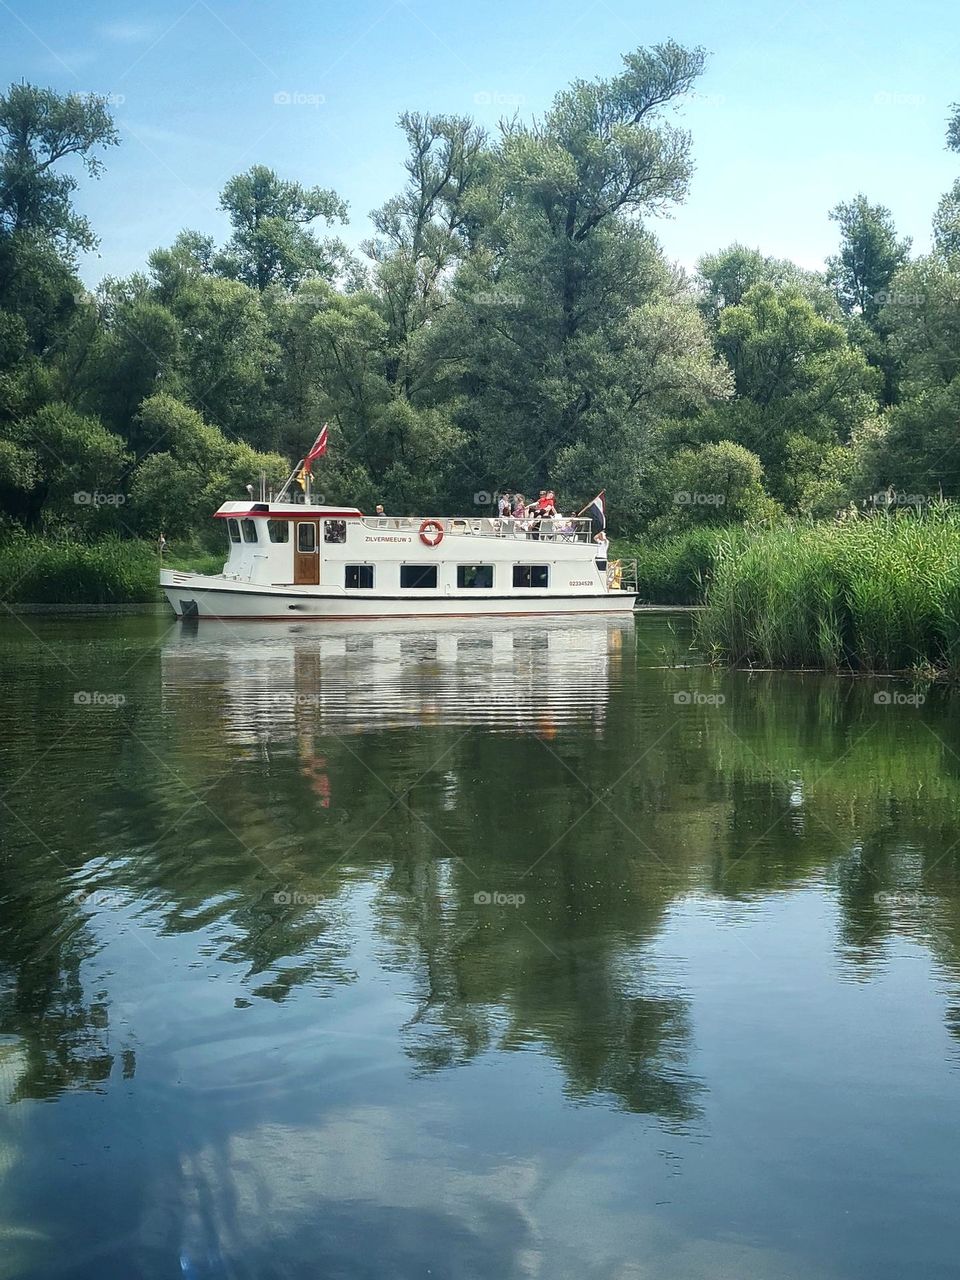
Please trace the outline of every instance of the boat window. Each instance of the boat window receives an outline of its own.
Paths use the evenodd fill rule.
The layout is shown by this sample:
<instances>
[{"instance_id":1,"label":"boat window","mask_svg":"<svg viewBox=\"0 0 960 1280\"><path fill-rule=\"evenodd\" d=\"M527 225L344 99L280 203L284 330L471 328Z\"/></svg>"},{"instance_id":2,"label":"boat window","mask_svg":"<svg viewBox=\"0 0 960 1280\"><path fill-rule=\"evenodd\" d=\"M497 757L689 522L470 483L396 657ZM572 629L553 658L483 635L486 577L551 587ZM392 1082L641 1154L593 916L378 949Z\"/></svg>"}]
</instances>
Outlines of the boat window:
<instances>
[{"instance_id":1,"label":"boat window","mask_svg":"<svg viewBox=\"0 0 960 1280\"><path fill-rule=\"evenodd\" d=\"M345 587L349 589L373 589L374 570L372 565L345 565Z\"/></svg>"},{"instance_id":2,"label":"boat window","mask_svg":"<svg viewBox=\"0 0 960 1280\"><path fill-rule=\"evenodd\" d=\"M400 585L402 589L433 588L437 587L438 574L436 565L424 565L406 564L400 566Z\"/></svg>"},{"instance_id":3,"label":"boat window","mask_svg":"<svg viewBox=\"0 0 960 1280\"><path fill-rule=\"evenodd\" d=\"M241 539L239 524L236 519L230 518L227 522L231 542L239 543Z\"/></svg>"},{"instance_id":4,"label":"boat window","mask_svg":"<svg viewBox=\"0 0 960 1280\"><path fill-rule=\"evenodd\" d=\"M457 570L457 588L478 588L482 589L493 588L493 565L458 565Z\"/></svg>"},{"instance_id":5,"label":"boat window","mask_svg":"<svg viewBox=\"0 0 960 1280\"><path fill-rule=\"evenodd\" d=\"M316 551L316 525L312 522L298 522L297 527L297 547L299 552L306 553L311 553Z\"/></svg>"},{"instance_id":6,"label":"boat window","mask_svg":"<svg viewBox=\"0 0 960 1280\"><path fill-rule=\"evenodd\" d=\"M243 537L243 541L249 543L256 543L258 540L256 521L249 518L241 520L241 526Z\"/></svg>"},{"instance_id":7,"label":"boat window","mask_svg":"<svg viewBox=\"0 0 960 1280\"><path fill-rule=\"evenodd\" d=\"M343 520L326 520L324 523L324 541L327 543L345 543L346 539L346 522Z\"/></svg>"},{"instance_id":8,"label":"boat window","mask_svg":"<svg viewBox=\"0 0 960 1280\"><path fill-rule=\"evenodd\" d=\"M513 569L513 584L515 588L547 588L549 574L548 565L515 565Z\"/></svg>"},{"instance_id":9,"label":"boat window","mask_svg":"<svg viewBox=\"0 0 960 1280\"><path fill-rule=\"evenodd\" d=\"M290 535L290 522L286 520L274 519L268 519L267 524L270 541L274 543L288 543Z\"/></svg>"}]
</instances>

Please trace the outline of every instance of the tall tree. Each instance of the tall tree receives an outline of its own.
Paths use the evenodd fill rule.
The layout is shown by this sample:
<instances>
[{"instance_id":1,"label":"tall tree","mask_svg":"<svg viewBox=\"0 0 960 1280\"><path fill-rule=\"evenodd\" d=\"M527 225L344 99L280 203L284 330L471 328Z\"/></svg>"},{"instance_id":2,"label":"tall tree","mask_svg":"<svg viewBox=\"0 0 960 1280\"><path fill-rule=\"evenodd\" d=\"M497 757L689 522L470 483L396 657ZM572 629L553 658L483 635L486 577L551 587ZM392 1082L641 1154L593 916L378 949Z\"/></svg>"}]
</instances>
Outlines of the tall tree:
<instances>
[{"instance_id":1,"label":"tall tree","mask_svg":"<svg viewBox=\"0 0 960 1280\"><path fill-rule=\"evenodd\" d=\"M558 96L542 122L504 124L493 175L502 192L497 213L457 276L457 302L436 329L462 361L465 401L460 417L474 438L467 480L474 491L509 484L529 489L562 476L566 485L603 471L623 502L632 504L645 431L663 409L700 403L726 386L698 315L640 219L661 212L684 196L691 172L690 137L664 119L665 109L688 91L703 67L704 53L668 43L627 55L623 73L609 80L579 81Z\"/></svg>"},{"instance_id":2,"label":"tall tree","mask_svg":"<svg viewBox=\"0 0 960 1280\"><path fill-rule=\"evenodd\" d=\"M859 315L873 328L885 303L892 278L907 259L911 243L910 238L898 239L890 210L881 205L871 205L864 194L860 193L852 201L838 203L828 216L840 226L841 242L839 254L828 260L828 274L842 308L847 315Z\"/></svg>"},{"instance_id":3,"label":"tall tree","mask_svg":"<svg viewBox=\"0 0 960 1280\"><path fill-rule=\"evenodd\" d=\"M250 285L262 292L273 284L291 290L305 279L312 277L333 278L346 255L343 245L335 240L318 240L310 225L321 219L327 224L346 221L346 205L333 190L319 187L306 188L295 182L282 180L271 168L257 164L249 170L230 179L221 195L220 206L229 216L234 234L214 261L214 267L222 274Z\"/></svg>"},{"instance_id":4,"label":"tall tree","mask_svg":"<svg viewBox=\"0 0 960 1280\"><path fill-rule=\"evenodd\" d=\"M92 95L59 95L52 90L23 83L13 85L0 100L0 238L24 234L54 241L68 257L77 249L91 249L97 242L88 221L74 210L71 198L78 185L76 177L57 168L61 161L73 156L80 160L89 176L98 176L103 164L94 153L97 148L115 145L119 139L103 97Z\"/></svg>"}]
</instances>

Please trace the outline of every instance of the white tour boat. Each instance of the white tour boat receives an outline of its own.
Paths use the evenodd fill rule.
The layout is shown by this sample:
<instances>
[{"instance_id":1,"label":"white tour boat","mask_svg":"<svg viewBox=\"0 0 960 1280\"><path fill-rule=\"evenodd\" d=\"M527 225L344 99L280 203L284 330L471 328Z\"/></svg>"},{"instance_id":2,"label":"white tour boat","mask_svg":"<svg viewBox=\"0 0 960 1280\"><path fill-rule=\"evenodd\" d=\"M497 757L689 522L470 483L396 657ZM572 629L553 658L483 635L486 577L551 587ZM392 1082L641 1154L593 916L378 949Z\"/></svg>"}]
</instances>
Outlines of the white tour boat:
<instances>
[{"instance_id":1,"label":"white tour boat","mask_svg":"<svg viewBox=\"0 0 960 1280\"><path fill-rule=\"evenodd\" d=\"M176 615L186 618L285 620L300 618L350 619L552 614L629 613L636 602L636 578L626 563L612 562L600 567L590 519L560 517L535 521L479 517L400 517L362 514L359 509L275 500L224 502L215 515L226 523L230 554L220 574L208 575L162 568L160 584Z\"/></svg>"}]
</instances>

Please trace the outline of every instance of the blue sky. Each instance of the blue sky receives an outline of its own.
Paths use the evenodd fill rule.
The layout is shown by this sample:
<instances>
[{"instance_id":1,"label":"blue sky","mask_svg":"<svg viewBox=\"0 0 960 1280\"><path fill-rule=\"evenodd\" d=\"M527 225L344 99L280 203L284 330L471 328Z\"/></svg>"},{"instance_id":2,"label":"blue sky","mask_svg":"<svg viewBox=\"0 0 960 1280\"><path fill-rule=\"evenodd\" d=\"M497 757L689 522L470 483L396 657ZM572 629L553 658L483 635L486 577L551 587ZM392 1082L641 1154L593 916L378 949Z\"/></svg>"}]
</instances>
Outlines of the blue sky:
<instances>
[{"instance_id":1,"label":"blue sky","mask_svg":"<svg viewBox=\"0 0 960 1280\"><path fill-rule=\"evenodd\" d=\"M615 75L623 52L670 37L709 49L708 69L680 116L692 133L696 170L689 199L673 216L653 223L669 255L690 268L699 255L738 240L815 267L836 247L829 207L861 190L892 209L899 229L925 251L935 202L960 172L960 157L944 151L944 126L950 102L960 99L960 10L942 0L917 0L909 6L890 0L677 0L671 5L606 0L494 1L471 5L439 0L358 0L348 5L319 0L148 0L137 6L94 0L68 6L61 0L0 0L0 77L111 95L123 145L107 153L107 172L97 183L84 182L78 202L102 239L100 251L82 264L86 282L142 268L147 254L187 226L223 238L226 224L216 202L227 178L259 161L305 183L333 186L351 207L348 241L358 243L368 231L367 214L402 184L403 144L394 121L403 108L471 114L492 129L503 114L539 114L570 79Z\"/></svg>"}]
</instances>

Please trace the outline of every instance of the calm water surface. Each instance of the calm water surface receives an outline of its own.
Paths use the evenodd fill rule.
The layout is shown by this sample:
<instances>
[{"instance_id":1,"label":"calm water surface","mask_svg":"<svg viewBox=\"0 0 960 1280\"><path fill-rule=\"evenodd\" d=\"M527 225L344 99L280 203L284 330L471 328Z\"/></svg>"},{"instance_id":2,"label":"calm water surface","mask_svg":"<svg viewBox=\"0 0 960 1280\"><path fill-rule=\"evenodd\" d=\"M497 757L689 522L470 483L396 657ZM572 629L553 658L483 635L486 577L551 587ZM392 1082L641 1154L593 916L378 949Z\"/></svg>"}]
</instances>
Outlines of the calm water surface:
<instances>
[{"instance_id":1,"label":"calm water surface","mask_svg":"<svg viewBox=\"0 0 960 1280\"><path fill-rule=\"evenodd\" d=\"M946 692L809 676L725 674L689 665L689 619L645 616L634 621L528 622L186 626L161 618L0 623L5 722L0 751L0 1277L273 1277L642 1280L956 1277L960 1242L960 699Z\"/></svg>"}]
</instances>

